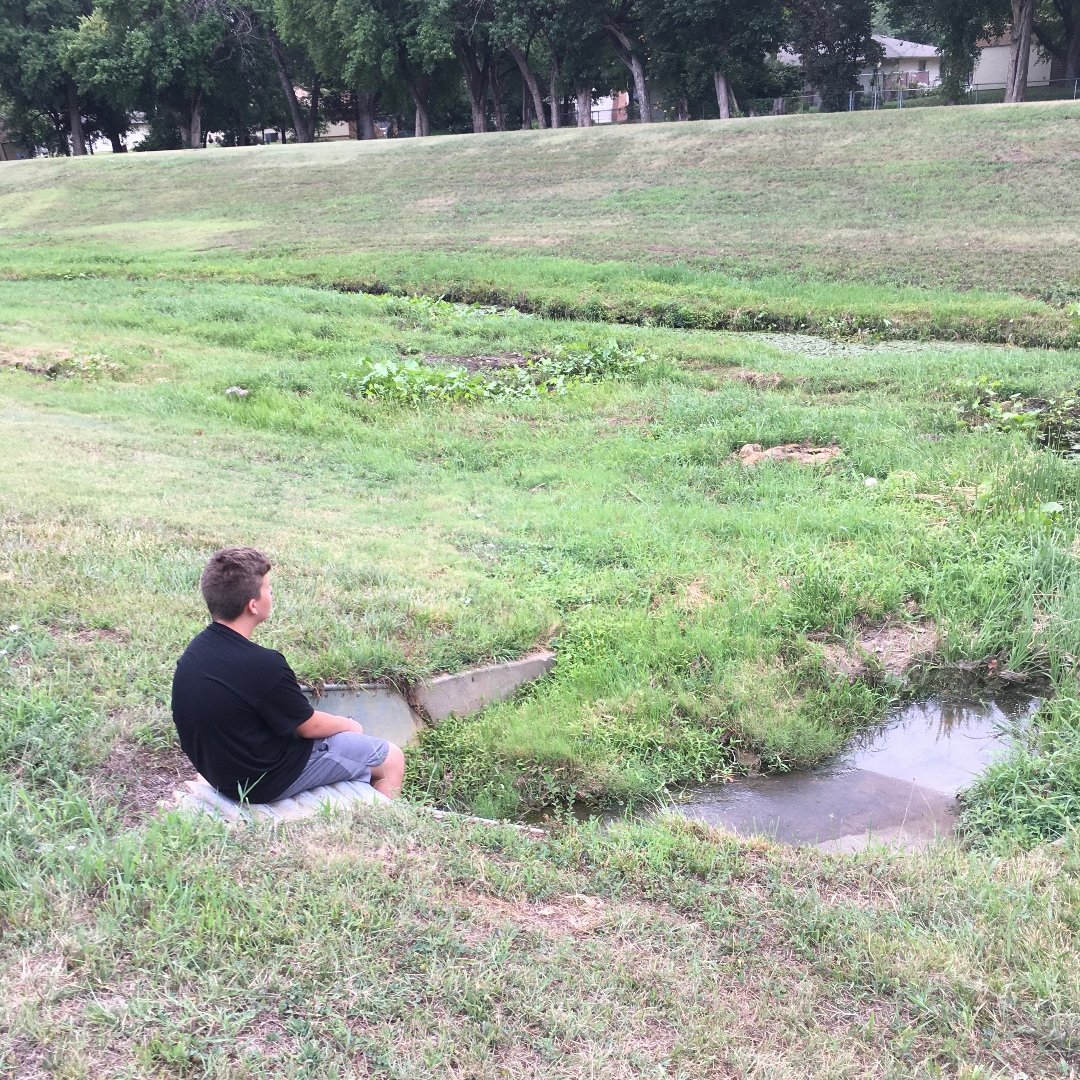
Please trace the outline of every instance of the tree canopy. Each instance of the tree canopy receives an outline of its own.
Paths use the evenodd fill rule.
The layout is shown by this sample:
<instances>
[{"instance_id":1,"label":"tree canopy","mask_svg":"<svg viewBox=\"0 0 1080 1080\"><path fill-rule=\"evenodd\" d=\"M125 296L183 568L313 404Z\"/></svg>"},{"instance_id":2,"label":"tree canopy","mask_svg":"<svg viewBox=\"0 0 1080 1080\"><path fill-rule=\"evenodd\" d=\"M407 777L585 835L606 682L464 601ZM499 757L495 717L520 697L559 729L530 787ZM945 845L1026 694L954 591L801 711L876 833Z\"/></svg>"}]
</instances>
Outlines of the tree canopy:
<instances>
[{"instance_id":1,"label":"tree canopy","mask_svg":"<svg viewBox=\"0 0 1080 1080\"><path fill-rule=\"evenodd\" d=\"M874 29L927 40L942 49L944 90L956 101L971 75L979 39L1012 24L1075 78L1080 70L1080 0L655 0L236 0L0 0L0 93L5 128L25 145L52 153L80 153L102 136L118 149L136 117L151 128L145 147L201 147L209 130L228 143L249 143L266 127L311 142L330 120L347 120L358 139L410 130L415 133L591 123L595 99L625 89L631 95L630 117L642 121L737 115L806 89L821 109L846 108L860 72L879 58ZM1015 67L1010 94L1021 95L1027 72ZM777 62L781 51L801 57L801 69Z\"/></svg>"}]
</instances>

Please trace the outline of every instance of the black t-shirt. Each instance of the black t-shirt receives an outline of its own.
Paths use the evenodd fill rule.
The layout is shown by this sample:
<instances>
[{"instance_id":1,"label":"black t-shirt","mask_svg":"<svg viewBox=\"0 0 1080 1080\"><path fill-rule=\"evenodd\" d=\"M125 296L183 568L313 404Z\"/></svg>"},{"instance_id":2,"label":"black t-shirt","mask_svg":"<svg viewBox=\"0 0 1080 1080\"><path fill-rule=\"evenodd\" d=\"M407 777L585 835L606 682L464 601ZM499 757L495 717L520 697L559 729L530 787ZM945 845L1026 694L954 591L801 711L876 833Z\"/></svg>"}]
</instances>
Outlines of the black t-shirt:
<instances>
[{"instance_id":1,"label":"black t-shirt","mask_svg":"<svg viewBox=\"0 0 1080 1080\"><path fill-rule=\"evenodd\" d=\"M230 798L244 797L251 802L270 802L280 796L297 779L307 763L314 742L296 734L296 730L314 711L282 654L258 645L221 623L212 623L194 638L178 662L172 686L172 712L182 748L200 772L215 788Z\"/></svg>"}]
</instances>

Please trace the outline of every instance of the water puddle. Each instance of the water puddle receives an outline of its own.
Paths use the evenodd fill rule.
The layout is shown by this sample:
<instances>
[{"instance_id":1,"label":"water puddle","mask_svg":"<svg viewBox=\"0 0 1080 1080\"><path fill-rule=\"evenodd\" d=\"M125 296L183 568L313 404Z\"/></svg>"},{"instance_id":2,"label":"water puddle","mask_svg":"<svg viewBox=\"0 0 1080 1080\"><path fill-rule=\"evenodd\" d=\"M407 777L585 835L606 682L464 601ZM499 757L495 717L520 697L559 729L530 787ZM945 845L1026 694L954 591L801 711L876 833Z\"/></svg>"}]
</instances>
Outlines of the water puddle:
<instances>
[{"instance_id":1,"label":"water puddle","mask_svg":"<svg viewBox=\"0 0 1080 1080\"><path fill-rule=\"evenodd\" d=\"M914 848L951 833L955 822L957 792L970 784L983 769L1009 746L1009 732L1032 716L1042 699L1013 691L983 700L938 698L897 708L884 724L854 740L841 754L814 769L758 777L690 790L670 809L686 817L718 825L744 835L765 835L783 842L814 845L836 851L858 850L874 839Z\"/></svg>"},{"instance_id":2,"label":"water puddle","mask_svg":"<svg viewBox=\"0 0 1080 1080\"><path fill-rule=\"evenodd\" d=\"M979 343L938 340L917 340L899 339L869 340L829 338L810 334L762 331L754 334L755 339L765 342L782 351L805 357L857 357L894 354L909 355L916 352L952 352L974 348L985 349L1002 347Z\"/></svg>"}]
</instances>

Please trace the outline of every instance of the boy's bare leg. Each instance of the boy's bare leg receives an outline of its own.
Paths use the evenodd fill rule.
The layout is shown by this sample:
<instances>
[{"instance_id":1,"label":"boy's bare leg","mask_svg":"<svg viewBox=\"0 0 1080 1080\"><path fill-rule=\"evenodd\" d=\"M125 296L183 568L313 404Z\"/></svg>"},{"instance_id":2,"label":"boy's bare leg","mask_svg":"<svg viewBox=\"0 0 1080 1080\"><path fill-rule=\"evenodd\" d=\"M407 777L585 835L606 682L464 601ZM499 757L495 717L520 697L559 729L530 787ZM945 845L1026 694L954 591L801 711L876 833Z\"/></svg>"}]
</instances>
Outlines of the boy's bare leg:
<instances>
[{"instance_id":1,"label":"boy's bare leg","mask_svg":"<svg viewBox=\"0 0 1080 1080\"><path fill-rule=\"evenodd\" d=\"M382 764L371 769L372 785L374 789L392 799L400 795L404 779L405 765L403 752L397 745L390 744L387 756Z\"/></svg>"}]
</instances>

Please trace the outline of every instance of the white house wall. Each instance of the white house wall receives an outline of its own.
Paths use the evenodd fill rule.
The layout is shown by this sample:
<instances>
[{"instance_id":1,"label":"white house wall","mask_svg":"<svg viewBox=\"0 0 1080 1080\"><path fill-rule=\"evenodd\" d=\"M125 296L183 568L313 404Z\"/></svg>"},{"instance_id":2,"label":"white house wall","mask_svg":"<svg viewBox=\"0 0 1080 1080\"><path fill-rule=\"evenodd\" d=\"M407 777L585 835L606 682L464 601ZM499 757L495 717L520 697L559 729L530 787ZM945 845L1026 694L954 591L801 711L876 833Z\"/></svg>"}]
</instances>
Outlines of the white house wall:
<instances>
[{"instance_id":1,"label":"white house wall","mask_svg":"<svg viewBox=\"0 0 1080 1080\"><path fill-rule=\"evenodd\" d=\"M1007 79L1011 50L1009 44L984 47L976 64L972 79L972 84L983 85L1004 85ZM1040 57L1037 47L1032 46L1028 76L1028 85L1045 84L1050 80L1050 61Z\"/></svg>"}]
</instances>

